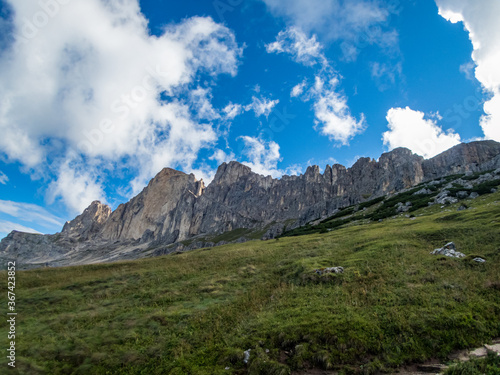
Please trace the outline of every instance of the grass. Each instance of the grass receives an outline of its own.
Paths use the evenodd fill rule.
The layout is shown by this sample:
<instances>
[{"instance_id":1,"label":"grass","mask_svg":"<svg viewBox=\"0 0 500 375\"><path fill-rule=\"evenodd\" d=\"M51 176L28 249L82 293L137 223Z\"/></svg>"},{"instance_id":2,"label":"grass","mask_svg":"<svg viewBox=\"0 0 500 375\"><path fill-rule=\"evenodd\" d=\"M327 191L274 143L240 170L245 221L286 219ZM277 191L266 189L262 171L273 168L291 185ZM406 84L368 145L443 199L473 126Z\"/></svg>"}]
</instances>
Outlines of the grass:
<instances>
[{"instance_id":1,"label":"grass","mask_svg":"<svg viewBox=\"0 0 500 375\"><path fill-rule=\"evenodd\" d=\"M449 368L445 373L445 375L500 375L500 357L497 353L489 352L486 358L477 359L472 359L469 361L455 365Z\"/></svg>"},{"instance_id":2,"label":"grass","mask_svg":"<svg viewBox=\"0 0 500 375\"><path fill-rule=\"evenodd\" d=\"M458 205L427 207L414 212L416 218L397 217L386 221L344 226L328 233L227 245L216 248L196 250L178 255L108 264L17 272L17 368L9 373L19 374L290 374L293 370L311 367L366 374L392 370L405 364L423 362L432 358L444 359L452 351L482 345L500 334L500 192L466 202L470 209L457 212ZM432 256L428 252L452 240L468 258L456 259ZM316 275L314 269L332 266L344 266L344 274ZM251 349L250 362L245 366L243 351ZM473 262L472 256L480 256L488 261L483 264ZM1 319L0 332L7 332L6 320ZM6 335L1 335L1 346L7 347ZM6 293L2 293L0 304L6 306ZM0 272L0 277L6 281L6 272Z\"/></svg>"}]
</instances>

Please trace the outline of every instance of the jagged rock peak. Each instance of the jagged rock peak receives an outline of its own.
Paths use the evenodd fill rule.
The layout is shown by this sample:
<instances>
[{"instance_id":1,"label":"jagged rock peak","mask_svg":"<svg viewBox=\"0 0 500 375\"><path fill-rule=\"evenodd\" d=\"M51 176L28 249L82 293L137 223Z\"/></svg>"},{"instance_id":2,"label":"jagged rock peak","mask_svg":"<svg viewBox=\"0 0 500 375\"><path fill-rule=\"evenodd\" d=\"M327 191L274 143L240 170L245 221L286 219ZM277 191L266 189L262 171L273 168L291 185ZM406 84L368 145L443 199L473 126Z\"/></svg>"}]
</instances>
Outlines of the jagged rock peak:
<instances>
[{"instance_id":1,"label":"jagged rock peak","mask_svg":"<svg viewBox=\"0 0 500 375\"><path fill-rule=\"evenodd\" d=\"M90 238L93 234L97 234L110 216L112 212L111 208L107 205L103 204L99 201L93 201L83 212L83 213L72 220L67 222L64 226L61 233L69 237L76 237L86 239Z\"/></svg>"},{"instance_id":2,"label":"jagged rock peak","mask_svg":"<svg viewBox=\"0 0 500 375\"><path fill-rule=\"evenodd\" d=\"M160 181L162 181L170 178L176 176L182 176L186 175L184 172L180 171L170 168L163 168L160 172L156 174L156 176L152 179L150 181L148 185L154 184Z\"/></svg>"},{"instance_id":3,"label":"jagged rock peak","mask_svg":"<svg viewBox=\"0 0 500 375\"><path fill-rule=\"evenodd\" d=\"M217 184L224 183L231 183L236 181L243 176L248 175L253 173L249 167L235 161L232 161L228 163L222 163L218 168L216 174L214 178L213 183Z\"/></svg>"},{"instance_id":4,"label":"jagged rock peak","mask_svg":"<svg viewBox=\"0 0 500 375\"><path fill-rule=\"evenodd\" d=\"M313 166L308 166L306 170L305 175L312 175L310 176L319 175L320 173L320 171L319 166L315 165L311 165Z\"/></svg>"},{"instance_id":5,"label":"jagged rock peak","mask_svg":"<svg viewBox=\"0 0 500 375\"><path fill-rule=\"evenodd\" d=\"M191 182L196 183L196 189L193 189L193 194L197 196L201 195L205 189L205 185L203 179L197 180L193 173L187 174L181 171L176 170L171 168L164 168L152 179L151 179L144 191L151 190L151 188L159 186L162 187L167 185L167 182L173 178L182 178L179 182L181 185L185 184L186 179Z\"/></svg>"},{"instance_id":6,"label":"jagged rock peak","mask_svg":"<svg viewBox=\"0 0 500 375\"><path fill-rule=\"evenodd\" d=\"M424 158L412 152L412 151L407 148L401 147L399 147L381 155L379 161L386 159L394 160L395 159L404 159L413 158L422 159Z\"/></svg>"}]
</instances>

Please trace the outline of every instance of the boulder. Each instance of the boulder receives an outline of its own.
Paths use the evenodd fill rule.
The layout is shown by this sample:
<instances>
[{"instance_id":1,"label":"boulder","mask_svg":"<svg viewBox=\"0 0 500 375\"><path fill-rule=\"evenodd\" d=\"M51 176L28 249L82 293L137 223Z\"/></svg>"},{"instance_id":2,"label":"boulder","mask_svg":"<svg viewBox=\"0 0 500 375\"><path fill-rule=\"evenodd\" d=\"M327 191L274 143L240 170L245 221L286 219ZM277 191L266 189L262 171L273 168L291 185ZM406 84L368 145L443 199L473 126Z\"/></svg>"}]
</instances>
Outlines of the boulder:
<instances>
[{"instance_id":1,"label":"boulder","mask_svg":"<svg viewBox=\"0 0 500 375\"><path fill-rule=\"evenodd\" d=\"M442 255L444 256L458 258L462 258L466 255L460 252L456 251L456 247L454 243L450 242L446 244L446 245L439 249L436 249L429 254L436 255Z\"/></svg>"},{"instance_id":2,"label":"boulder","mask_svg":"<svg viewBox=\"0 0 500 375\"><path fill-rule=\"evenodd\" d=\"M344 272L344 268L339 266L340 267L333 267L316 269L314 272L320 275L331 273L342 273Z\"/></svg>"},{"instance_id":3,"label":"boulder","mask_svg":"<svg viewBox=\"0 0 500 375\"><path fill-rule=\"evenodd\" d=\"M451 193L447 190L443 190L442 192L438 194L435 198L435 202L438 204L442 205L449 204L453 204L458 202L458 199L454 197L450 197L449 194Z\"/></svg>"}]
</instances>

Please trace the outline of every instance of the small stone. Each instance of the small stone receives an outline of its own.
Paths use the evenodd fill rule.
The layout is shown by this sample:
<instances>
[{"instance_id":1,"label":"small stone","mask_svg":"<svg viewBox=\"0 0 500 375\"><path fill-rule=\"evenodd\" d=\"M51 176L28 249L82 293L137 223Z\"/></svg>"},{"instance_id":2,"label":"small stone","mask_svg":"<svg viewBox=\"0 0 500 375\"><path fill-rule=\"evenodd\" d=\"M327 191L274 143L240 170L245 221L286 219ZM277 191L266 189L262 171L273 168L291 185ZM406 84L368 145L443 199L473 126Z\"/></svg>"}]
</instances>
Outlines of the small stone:
<instances>
[{"instance_id":1,"label":"small stone","mask_svg":"<svg viewBox=\"0 0 500 375\"><path fill-rule=\"evenodd\" d=\"M331 273L342 273L344 272L344 268L342 267L331 267L327 268L320 268L313 271L319 275L321 275Z\"/></svg>"},{"instance_id":2,"label":"small stone","mask_svg":"<svg viewBox=\"0 0 500 375\"><path fill-rule=\"evenodd\" d=\"M479 263L485 263L486 261L485 259L478 257L477 257L472 260Z\"/></svg>"},{"instance_id":3,"label":"small stone","mask_svg":"<svg viewBox=\"0 0 500 375\"><path fill-rule=\"evenodd\" d=\"M243 362L246 364L248 364L250 357L250 353L251 349L247 349L249 350L244 351L244 358Z\"/></svg>"}]
</instances>

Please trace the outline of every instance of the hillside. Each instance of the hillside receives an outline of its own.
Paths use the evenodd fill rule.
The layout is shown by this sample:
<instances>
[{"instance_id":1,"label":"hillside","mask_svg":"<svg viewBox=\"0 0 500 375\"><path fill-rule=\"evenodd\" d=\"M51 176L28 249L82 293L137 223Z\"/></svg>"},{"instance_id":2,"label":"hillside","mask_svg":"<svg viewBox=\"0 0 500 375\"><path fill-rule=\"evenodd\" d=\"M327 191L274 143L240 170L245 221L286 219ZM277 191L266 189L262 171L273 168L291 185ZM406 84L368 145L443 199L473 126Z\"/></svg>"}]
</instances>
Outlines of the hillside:
<instances>
[{"instance_id":1,"label":"hillside","mask_svg":"<svg viewBox=\"0 0 500 375\"><path fill-rule=\"evenodd\" d=\"M266 241L253 241L147 259L107 264L30 270L17 273L18 329L18 367L11 374L299 374L305 369L313 368L350 373L372 373L391 370L410 363L420 363L432 358L443 360L453 351L483 344L500 335L500 192L488 192L475 199L466 199L454 204L435 205L389 215L381 221L358 219L308 235L292 236ZM452 240L467 257L460 259L431 255L432 250L443 246ZM318 275L314 269L342 266L345 273ZM365 211L381 208L384 203L379 202ZM485 263L474 262L476 255L485 258ZM243 352L251 348L247 365ZM0 325L5 332L6 324L4 319ZM2 293L1 305L7 304Z\"/></svg>"}]
</instances>

